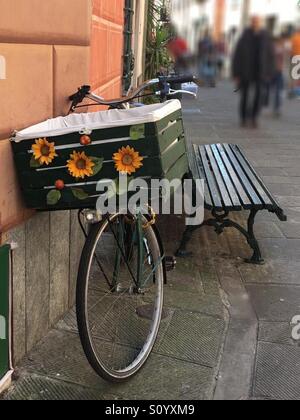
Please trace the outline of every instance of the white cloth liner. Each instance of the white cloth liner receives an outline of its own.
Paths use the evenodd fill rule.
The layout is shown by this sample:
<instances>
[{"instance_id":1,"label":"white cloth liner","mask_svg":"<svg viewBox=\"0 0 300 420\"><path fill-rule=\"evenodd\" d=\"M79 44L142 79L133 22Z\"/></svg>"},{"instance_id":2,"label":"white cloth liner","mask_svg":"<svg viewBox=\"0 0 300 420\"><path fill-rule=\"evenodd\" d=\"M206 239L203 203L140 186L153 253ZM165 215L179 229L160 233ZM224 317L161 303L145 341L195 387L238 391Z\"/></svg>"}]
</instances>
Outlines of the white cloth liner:
<instances>
[{"instance_id":1,"label":"white cloth liner","mask_svg":"<svg viewBox=\"0 0 300 420\"><path fill-rule=\"evenodd\" d=\"M179 100L171 100L161 104L162 103L125 110L117 110L103 111L91 113L73 114L66 117L60 117L48 120L15 133L11 140L16 142L43 137L60 136L87 129L92 130L109 128L157 122L171 114L181 109L181 104Z\"/></svg>"}]
</instances>

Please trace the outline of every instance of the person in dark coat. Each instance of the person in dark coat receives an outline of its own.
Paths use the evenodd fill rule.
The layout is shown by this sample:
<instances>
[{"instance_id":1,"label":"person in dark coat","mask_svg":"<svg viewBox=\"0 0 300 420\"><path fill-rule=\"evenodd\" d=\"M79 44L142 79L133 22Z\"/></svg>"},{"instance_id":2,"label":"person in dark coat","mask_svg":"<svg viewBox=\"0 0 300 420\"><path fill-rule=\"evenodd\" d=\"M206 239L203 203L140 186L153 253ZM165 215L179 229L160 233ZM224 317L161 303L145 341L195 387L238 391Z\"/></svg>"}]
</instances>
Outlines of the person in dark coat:
<instances>
[{"instance_id":1,"label":"person in dark coat","mask_svg":"<svg viewBox=\"0 0 300 420\"><path fill-rule=\"evenodd\" d=\"M240 108L241 126L246 127L250 123L255 129L257 126L257 122L261 108L261 104L265 86L270 83L274 75L275 67L275 59L274 48L271 36L262 27L262 20L258 15L251 18L251 26L245 30L238 42L234 56L232 65L233 77L237 85L241 92L241 101Z\"/></svg>"}]
</instances>

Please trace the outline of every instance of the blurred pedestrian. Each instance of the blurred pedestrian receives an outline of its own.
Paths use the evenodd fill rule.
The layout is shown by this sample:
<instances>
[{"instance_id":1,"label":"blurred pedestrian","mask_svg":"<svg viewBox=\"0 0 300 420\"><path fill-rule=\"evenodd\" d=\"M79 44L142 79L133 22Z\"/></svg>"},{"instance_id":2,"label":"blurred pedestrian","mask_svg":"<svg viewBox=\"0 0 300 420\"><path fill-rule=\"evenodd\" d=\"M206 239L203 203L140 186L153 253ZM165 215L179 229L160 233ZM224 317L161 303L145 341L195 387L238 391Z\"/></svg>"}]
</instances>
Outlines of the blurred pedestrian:
<instances>
[{"instance_id":1,"label":"blurred pedestrian","mask_svg":"<svg viewBox=\"0 0 300 420\"><path fill-rule=\"evenodd\" d=\"M275 117L279 117L281 115L282 101L284 85L284 78L285 56L285 42L283 37L279 37L274 40L275 65L275 71L272 82L271 91L274 96L273 109Z\"/></svg>"},{"instance_id":2,"label":"blurred pedestrian","mask_svg":"<svg viewBox=\"0 0 300 420\"><path fill-rule=\"evenodd\" d=\"M224 74L224 69L226 58L227 53L226 38L225 34L223 34L221 38L216 44L217 63L218 75L218 76L221 80Z\"/></svg>"},{"instance_id":3,"label":"blurred pedestrian","mask_svg":"<svg viewBox=\"0 0 300 420\"><path fill-rule=\"evenodd\" d=\"M185 75L189 73L190 59L190 52L187 41L183 38L176 34L174 29L175 34L172 39L168 42L167 47L168 51L170 55L174 61L174 71L176 75ZM171 88L175 90L182 90L182 84L176 83L171 84ZM182 100L182 94L178 94L171 99L177 99Z\"/></svg>"},{"instance_id":4,"label":"blurred pedestrian","mask_svg":"<svg viewBox=\"0 0 300 420\"><path fill-rule=\"evenodd\" d=\"M207 86L214 87L216 86L217 64L217 58L215 44L208 30L205 35L199 42L198 49L198 53L199 69L200 77L204 82Z\"/></svg>"},{"instance_id":5,"label":"blurred pedestrian","mask_svg":"<svg viewBox=\"0 0 300 420\"><path fill-rule=\"evenodd\" d=\"M251 26L245 30L238 42L233 58L232 69L233 76L236 83L241 92L240 116L242 127L247 127L249 122L253 128L257 128L258 118L261 110L262 100L265 84L272 81L274 74L275 58L272 40L267 31L263 29L261 16L253 16L251 19Z\"/></svg>"},{"instance_id":6,"label":"blurred pedestrian","mask_svg":"<svg viewBox=\"0 0 300 420\"><path fill-rule=\"evenodd\" d=\"M189 50L188 45L185 39L177 35L175 35L169 42L167 45L167 48L175 63L175 71L177 75L181 74L185 74L188 67Z\"/></svg>"}]
</instances>

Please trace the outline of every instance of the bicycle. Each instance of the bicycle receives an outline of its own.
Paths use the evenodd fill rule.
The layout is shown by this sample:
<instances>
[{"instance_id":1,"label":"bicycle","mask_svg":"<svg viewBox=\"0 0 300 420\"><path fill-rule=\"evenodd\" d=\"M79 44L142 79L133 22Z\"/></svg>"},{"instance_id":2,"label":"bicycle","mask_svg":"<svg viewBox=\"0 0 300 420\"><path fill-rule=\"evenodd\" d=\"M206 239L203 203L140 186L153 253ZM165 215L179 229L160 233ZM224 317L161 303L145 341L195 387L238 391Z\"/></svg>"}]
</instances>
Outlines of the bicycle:
<instances>
[{"instance_id":1,"label":"bicycle","mask_svg":"<svg viewBox=\"0 0 300 420\"><path fill-rule=\"evenodd\" d=\"M77 188L80 183L78 174L73 178L65 172L66 159L70 154L70 150L84 150L85 144L78 144L78 134L66 133L66 143L61 136L61 129L50 134L53 143L48 142L47 137L40 125L35 127L34 138L26 129L23 133L26 140L39 137L31 147L32 142L19 142L17 137L13 145L16 157L24 174L20 178L23 190L27 191L27 202L34 208L47 209L61 198L65 184L62 179L57 179L57 174L74 183L68 186L61 208L68 208L69 201L80 200L79 221L86 238L79 266L76 296L76 309L79 334L84 351L89 362L98 375L109 381L116 382L123 382L134 376L145 364L156 342L162 317L164 286L167 280L167 271L174 268L175 260L165 255L162 242L156 223L156 215L149 205L146 212L138 211L134 213L120 209L113 214L101 215L93 208L84 206L85 193ZM145 96L157 96L162 103L181 92L194 96L194 93L171 89L171 84L193 82L197 80L192 76L180 76L168 77L162 76L147 82L126 97L107 101L92 93L90 86L83 86L69 98L72 103L69 114L79 108L100 105L108 106L112 110L125 109L139 105L133 102ZM43 168L40 161L34 159L36 149L47 160L47 166ZM89 169L103 164L98 158L89 158ZM82 184L90 191L95 191L94 182ZM80 141L86 142L89 138L86 132L80 132ZM97 138L89 150L96 148L102 142ZM75 151L71 156L81 156L81 160L88 158ZM110 148L109 137L101 147ZM85 99L90 99L94 103L82 104ZM182 144L185 140L181 138L179 144L182 150ZM74 166L72 159L68 163ZM146 92L149 88L155 91ZM107 160L111 155L109 151Z\"/></svg>"},{"instance_id":2,"label":"bicycle","mask_svg":"<svg viewBox=\"0 0 300 420\"><path fill-rule=\"evenodd\" d=\"M115 214L107 217L104 221L93 225L88 235L81 259L77 284L77 315L80 337L87 358L96 372L109 381L118 381L127 380L138 372L147 360L154 346L158 334L163 308L163 287L166 282L166 272L174 267L174 259L165 257L161 238L155 223L155 215L141 216ZM161 102L179 93L192 93L184 91L175 91L170 88L170 83L187 83L196 80L191 76L183 77L160 77L147 82L128 97L111 101L106 101L90 92L90 88L86 86L70 97L72 104L70 111L74 111L85 98L89 98L97 104L122 108L135 99L140 98L143 91L158 84L158 90L153 94L159 97ZM103 283L108 285L109 294L101 295L105 290L94 289L94 277L96 272L101 275ZM102 336L101 346L97 345L98 335ZM97 312L97 325L91 325L94 321ZM100 300L95 305L95 293ZM111 355L109 362L106 358ZM106 257L113 254L113 258ZM110 277L106 272L111 272ZM103 316L102 321L98 320Z\"/></svg>"}]
</instances>

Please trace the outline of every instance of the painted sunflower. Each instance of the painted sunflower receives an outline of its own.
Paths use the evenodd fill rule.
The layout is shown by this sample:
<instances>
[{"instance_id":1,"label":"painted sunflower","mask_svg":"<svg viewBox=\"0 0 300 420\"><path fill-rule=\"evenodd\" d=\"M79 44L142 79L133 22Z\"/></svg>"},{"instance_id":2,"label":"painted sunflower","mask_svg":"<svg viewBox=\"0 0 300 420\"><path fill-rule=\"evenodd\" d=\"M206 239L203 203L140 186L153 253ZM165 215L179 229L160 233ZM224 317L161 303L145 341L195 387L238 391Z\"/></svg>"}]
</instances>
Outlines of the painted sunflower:
<instances>
[{"instance_id":1,"label":"painted sunflower","mask_svg":"<svg viewBox=\"0 0 300 420\"><path fill-rule=\"evenodd\" d=\"M35 160L39 162L42 166L44 164L49 165L54 159L54 158L58 156L55 151L55 143L52 143L48 142L46 138L40 138L35 141L35 144L32 145L33 156Z\"/></svg>"},{"instance_id":2,"label":"painted sunflower","mask_svg":"<svg viewBox=\"0 0 300 420\"><path fill-rule=\"evenodd\" d=\"M74 151L70 156L71 159L67 161L67 167L69 171L70 174L75 178L83 178L87 176L91 176L95 173L93 173L93 168L96 164L87 156L86 156L85 152L78 152Z\"/></svg>"},{"instance_id":3,"label":"painted sunflower","mask_svg":"<svg viewBox=\"0 0 300 420\"><path fill-rule=\"evenodd\" d=\"M139 153L129 146L125 147L122 147L118 152L113 155L113 159L115 163L115 167L118 172L125 173L129 175L136 172L137 170L143 166L142 161L144 160L139 154Z\"/></svg>"}]
</instances>

